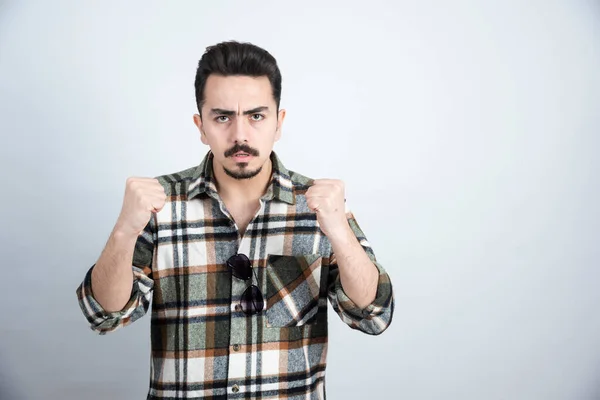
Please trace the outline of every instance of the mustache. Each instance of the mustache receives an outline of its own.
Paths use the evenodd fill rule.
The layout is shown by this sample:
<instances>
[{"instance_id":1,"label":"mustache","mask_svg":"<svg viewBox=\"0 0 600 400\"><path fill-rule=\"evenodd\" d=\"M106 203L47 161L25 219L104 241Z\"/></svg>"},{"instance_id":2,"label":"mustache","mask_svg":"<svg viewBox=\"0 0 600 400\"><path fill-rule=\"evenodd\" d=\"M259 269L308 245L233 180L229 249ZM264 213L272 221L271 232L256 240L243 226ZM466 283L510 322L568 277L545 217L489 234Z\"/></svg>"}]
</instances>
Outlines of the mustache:
<instances>
[{"instance_id":1,"label":"mustache","mask_svg":"<svg viewBox=\"0 0 600 400\"><path fill-rule=\"evenodd\" d=\"M236 145L226 151L224 154L225 157L230 157L239 152L243 152L248 154L252 156L258 157L259 155L259 151L253 148L252 148L246 144L236 144Z\"/></svg>"}]
</instances>

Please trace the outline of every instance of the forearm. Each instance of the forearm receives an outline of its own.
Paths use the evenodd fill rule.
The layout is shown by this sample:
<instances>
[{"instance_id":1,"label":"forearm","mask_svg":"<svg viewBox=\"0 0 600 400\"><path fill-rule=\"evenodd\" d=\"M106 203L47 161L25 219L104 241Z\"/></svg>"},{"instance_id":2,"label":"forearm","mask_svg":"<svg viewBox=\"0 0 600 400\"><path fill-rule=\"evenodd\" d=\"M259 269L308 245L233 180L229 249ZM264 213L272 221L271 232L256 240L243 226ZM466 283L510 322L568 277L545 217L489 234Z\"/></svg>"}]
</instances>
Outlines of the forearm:
<instances>
[{"instance_id":1,"label":"forearm","mask_svg":"<svg viewBox=\"0 0 600 400\"><path fill-rule=\"evenodd\" d=\"M363 308L372 303L376 297L379 274L378 270L358 241L348 225L347 229L343 229L339 234L333 235L329 238L332 245L333 251L336 256L341 283L345 293L358 307Z\"/></svg>"},{"instance_id":2,"label":"forearm","mask_svg":"<svg viewBox=\"0 0 600 400\"><path fill-rule=\"evenodd\" d=\"M92 271L92 290L95 298L100 305L108 312L120 311L127 303L130 297L133 285L133 281L132 262L137 236L122 233L116 225L109 238L105 247Z\"/></svg>"}]
</instances>

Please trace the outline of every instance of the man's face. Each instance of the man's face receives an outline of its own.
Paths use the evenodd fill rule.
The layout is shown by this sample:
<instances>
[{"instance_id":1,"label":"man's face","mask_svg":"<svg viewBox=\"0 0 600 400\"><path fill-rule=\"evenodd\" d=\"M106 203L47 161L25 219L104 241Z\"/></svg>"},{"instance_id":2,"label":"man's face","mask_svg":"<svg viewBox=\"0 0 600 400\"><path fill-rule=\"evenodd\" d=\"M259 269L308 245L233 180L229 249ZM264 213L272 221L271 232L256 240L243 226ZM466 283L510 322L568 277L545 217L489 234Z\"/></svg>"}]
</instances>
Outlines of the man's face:
<instances>
[{"instance_id":1,"label":"man's face","mask_svg":"<svg viewBox=\"0 0 600 400\"><path fill-rule=\"evenodd\" d=\"M206 82L204 95L205 101L201 110L202 118L198 115L194 115L194 121L200 130L202 142L209 146L214 155L213 168L221 168L230 176L237 179L248 179L257 175L268 160L274 144L281 136L281 125L285 116L285 110L280 110L278 115L270 83L267 77L231 76L210 75Z\"/></svg>"}]
</instances>

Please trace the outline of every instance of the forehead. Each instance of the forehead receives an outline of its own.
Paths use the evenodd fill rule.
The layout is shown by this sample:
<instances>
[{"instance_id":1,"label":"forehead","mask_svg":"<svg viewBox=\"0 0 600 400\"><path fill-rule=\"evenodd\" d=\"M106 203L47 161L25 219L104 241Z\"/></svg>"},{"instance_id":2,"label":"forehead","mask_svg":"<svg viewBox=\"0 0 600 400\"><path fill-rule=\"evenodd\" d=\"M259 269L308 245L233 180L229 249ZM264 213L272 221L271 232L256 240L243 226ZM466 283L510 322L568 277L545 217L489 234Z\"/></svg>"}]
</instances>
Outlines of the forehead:
<instances>
[{"instance_id":1,"label":"forehead","mask_svg":"<svg viewBox=\"0 0 600 400\"><path fill-rule=\"evenodd\" d=\"M239 106L244 107L253 107L266 105L274 103L270 82L266 76L257 77L245 76L225 76L212 74L208 78L205 85L205 104L215 107L230 108Z\"/></svg>"}]
</instances>

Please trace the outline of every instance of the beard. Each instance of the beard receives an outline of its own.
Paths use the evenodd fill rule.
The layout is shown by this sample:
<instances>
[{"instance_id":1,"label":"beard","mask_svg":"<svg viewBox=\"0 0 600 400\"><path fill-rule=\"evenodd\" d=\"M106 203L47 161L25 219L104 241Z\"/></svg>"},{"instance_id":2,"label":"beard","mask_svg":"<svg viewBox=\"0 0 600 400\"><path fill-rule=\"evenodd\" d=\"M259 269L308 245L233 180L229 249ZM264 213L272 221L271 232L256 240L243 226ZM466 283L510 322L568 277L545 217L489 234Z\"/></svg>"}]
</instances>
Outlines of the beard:
<instances>
[{"instance_id":1,"label":"beard","mask_svg":"<svg viewBox=\"0 0 600 400\"><path fill-rule=\"evenodd\" d=\"M223 167L225 173L229 176L235 179L239 180L250 179L254 177L260 173L262 169L262 166L254 170L248 170L248 162L240 162L235 165L240 169L235 171ZM258 150L251 147L244 143L245 144L237 144L228 150L224 153L225 157L230 157L239 152L243 152L255 157L258 157L260 154Z\"/></svg>"},{"instance_id":2,"label":"beard","mask_svg":"<svg viewBox=\"0 0 600 400\"><path fill-rule=\"evenodd\" d=\"M237 166L241 169L238 171L233 171L223 167L225 173L229 176L235 179L239 180L250 179L254 177L259 174L262 170L262 166L255 170L247 170L248 163L237 163Z\"/></svg>"}]
</instances>

